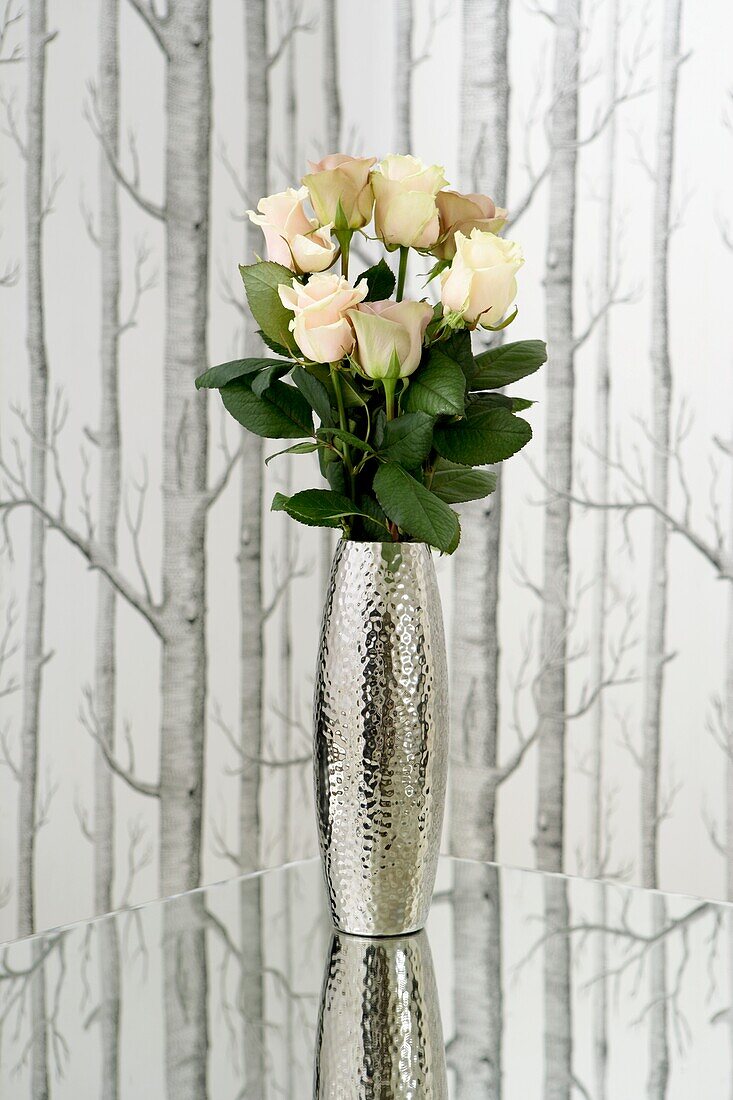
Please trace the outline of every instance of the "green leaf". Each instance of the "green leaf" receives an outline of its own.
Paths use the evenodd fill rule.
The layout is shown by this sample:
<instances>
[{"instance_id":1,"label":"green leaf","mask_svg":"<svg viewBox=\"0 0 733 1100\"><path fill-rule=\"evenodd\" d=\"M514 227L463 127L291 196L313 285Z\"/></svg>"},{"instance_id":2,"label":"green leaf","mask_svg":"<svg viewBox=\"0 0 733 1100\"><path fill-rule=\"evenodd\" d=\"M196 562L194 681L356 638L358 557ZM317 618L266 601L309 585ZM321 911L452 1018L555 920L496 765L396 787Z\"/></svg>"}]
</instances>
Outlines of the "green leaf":
<instances>
[{"instance_id":1,"label":"green leaf","mask_svg":"<svg viewBox=\"0 0 733 1100\"><path fill-rule=\"evenodd\" d=\"M306 489L289 497L276 493L271 506L272 511L284 510L293 518L306 525L336 527L341 526L341 520L349 516L362 514L349 498L342 494L324 489Z\"/></svg>"},{"instance_id":2,"label":"green leaf","mask_svg":"<svg viewBox=\"0 0 733 1100\"><path fill-rule=\"evenodd\" d=\"M356 280L356 286L363 280L367 281L368 291L365 301L381 301L389 298L395 289L395 276L383 258L378 263L362 272Z\"/></svg>"},{"instance_id":3,"label":"green leaf","mask_svg":"<svg viewBox=\"0 0 733 1100\"><path fill-rule=\"evenodd\" d=\"M411 377L409 386L402 400L402 407L405 412L423 412L431 416L446 415L462 415L465 405L466 379L461 362L455 358L452 348L447 348L448 341L434 345L429 349L425 361Z\"/></svg>"},{"instance_id":4,"label":"green leaf","mask_svg":"<svg viewBox=\"0 0 733 1100\"><path fill-rule=\"evenodd\" d=\"M546 361L547 356L545 342L538 340L527 340L504 344L479 354L475 358L478 369L475 375L471 378L469 389L474 390L497 389L510 384L537 371Z\"/></svg>"},{"instance_id":5,"label":"green leaf","mask_svg":"<svg viewBox=\"0 0 733 1100\"><path fill-rule=\"evenodd\" d=\"M281 265L268 261L261 261L251 265L240 265L239 269L243 280L250 309L263 334L280 345L290 349L289 355L296 350L292 335L289 330L289 324L293 317L292 311L286 309L280 299L277 287L282 284L291 285L294 277L293 272Z\"/></svg>"},{"instance_id":6,"label":"green leaf","mask_svg":"<svg viewBox=\"0 0 733 1100\"><path fill-rule=\"evenodd\" d=\"M311 442L303 442L269 455L265 460L266 467L274 459L283 455L288 455L292 454L299 455L312 453L318 449L319 444Z\"/></svg>"},{"instance_id":7,"label":"green leaf","mask_svg":"<svg viewBox=\"0 0 733 1100\"><path fill-rule=\"evenodd\" d=\"M273 365L283 366L283 361L266 358L250 358L231 361L210 368L195 379L196 389L213 388L217 389L236 379L265 369ZM285 362L285 366L289 369L293 364Z\"/></svg>"},{"instance_id":8,"label":"green leaf","mask_svg":"<svg viewBox=\"0 0 733 1100\"><path fill-rule=\"evenodd\" d=\"M346 430L335 427L320 427L317 432L318 438L336 438L345 442L358 449L368 453L374 453L372 446L361 438Z\"/></svg>"},{"instance_id":9,"label":"green leaf","mask_svg":"<svg viewBox=\"0 0 733 1100\"><path fill-rule=\"evenodd\" d=\"M476 466L500 462L519 451L532 437L531 426L523 419L516 416L508 409L497 405L491 399L495 395L478 395L467 406L465 418L436 428L434 435L434 446L440 455L454 462L467 466Z\"/></svg>"},{"instance_id":10,"label":"green leaf","mask_svg":"<svg viewBox=\"0 0 733 1100\"><path fill-rule=\"evenodd\" d=\"M485 408L506 408L512 411L513 405L513 400L511 397L499 392L487 392L480 395L481 404Z\"/></svg>"},{"instance_id":11,"label":"green leaf","mask_svg":"<svg viewBox=\"0 0 733 1100\"><path fill-rule=\"evenodd\" d=\"M226 408L237 421L254 434L269 438L300 438L313 435L313 423L310 409L305 399L296 388L279 381L274 381L262 395L258 396L252 392L251 380L245 377L229 383L221 389L221 397Z\"/></svg>"},{"instance_id":12,"label":"green leaf","mask_svg":"<svg viewBox=\"0 0 733 1100\"><path fill-rule=\"evenodd\" d=\"M485 497L495 490L497 482L497 474L492 470L473 469L439 458L435 465L429 487L433 493L448 504L456 504Z\"/></svg>"},{"instance_id":13,"label":"green leaf","mask_svg":"<svg viewBox=\"0 0 733 1100\"><path fill-rule=\"evenodd\" d=\"M268 348L277 354L288 358L292 353L289 349L266 335L261 329L257 330L257 335L261 338Z\"/></svg>"},{"instance_id":14,"label":"green leaf","mask_svg":"<svg viewBox=\"0 0 733 1100\"><path fill-rule=\"evenodd\" d=\"M460 524L457 516L448 505L427 489L399 465L389 462L381 465L374 479L374 491L378 501L388 518L407 534L444 552L451 553L456 549L460 538Z\"/></svg>"},{"instance_id":15,"label":"green leaf","mask_svg":"<svg viewBox=\"0 0 733 1100\"><path fill-rule=\"evenodd\" d=\"M503 407L515 412L523 411L531 407L536 403L535 401L509 395L499 392L483 392L480 396L482 402L486 408L495 407Z\"/></svg>"},{"instance_id":16,"label":"green leaf","mask_svg":"<svg viewBox=\"0 0 733 1100\"><path fill-rule=\"evenodd\" d=\"M341 385L344 402L346 407L364 407L367 403L367 397L361 392L357 381L349 376L346 372L342 371L340 374Z\"/></svg>"},{"instance_id":17,"label":"green leaf","mask_svg":"<svg viewBox=\"0 0 733 1100\"><path fill-rule=\"evenodd\" d=\"M331 411L331 402L328 390L321 381L298 365L292 371L293 381L311 407L316 413L323 424L327 426L333 424L333 419Z\"/></svg>"},{"instance_id":18,"label":"green leaf","mask_svg":"<svg viewBox=\"0 0 733 1100\"><path fill-rule=\"evenodd\" d=\"M408 468L417 468L427 456L432 446L434 419L423 412L406 413L386 423L381 451L386 458Z\"/></svg>"},{"instance_id":19,"label":"green leaf","mask_svg":"<svg viewBox=\"0 0 733 1100\"><path fill-rule=\"evenodd\" d=\"M374 445L378 451L383 447L386 424L386 412L384 408L377 408L372 419L372 438Z\"/></svg>"},{"instance_id":20,"label":"green leaf","mask_svg":"<svg viewBox=\"0 0 733 1100\"><path fill-rule=\"evenodd\" d=\"M377 541L385 539L388 535L389 530L387 517L377 501L371 495L364 493L359 496L359 505L362 515L360 526L363 530L363 534L366 538Z\"/></svg>"},{"instance_id":21,"label":"green leaf","mask_svg":"<svg viewBox=\"0 0 733 1100\"><path fill-rule=\"evenodd\" d=\"M261 397L265 391L269 389L273 382L288 373L291 369L291 365L286 361L276 362L262 370L252 377L251 384L252 391L256 396Z\"/></svg>"},{"instance_id":22,"label":"green leaf","mask_svg":"<svg viewBox=\"0 0 733 1100\"><path fill-rule=\"evenodd\" d=\"M441 350L443 354L453 362L458 364L468 380L475 374L476 365L472 350L471 335L469 331L464 329L452 333L447 339L439 341L434 347Z\"/></svg>"},{"instance_id":23,"label":"green leaf","mask_svg":"<svg viewBox=\"0 0 733 1100\"><path fill-rule=\"evenodd\" d=\"M332 490L345 494L347 489L345 468L341 456L329 448L321 447L318 452L319 466L323 477L328 483Z\"/></svg>"}]
</instances>

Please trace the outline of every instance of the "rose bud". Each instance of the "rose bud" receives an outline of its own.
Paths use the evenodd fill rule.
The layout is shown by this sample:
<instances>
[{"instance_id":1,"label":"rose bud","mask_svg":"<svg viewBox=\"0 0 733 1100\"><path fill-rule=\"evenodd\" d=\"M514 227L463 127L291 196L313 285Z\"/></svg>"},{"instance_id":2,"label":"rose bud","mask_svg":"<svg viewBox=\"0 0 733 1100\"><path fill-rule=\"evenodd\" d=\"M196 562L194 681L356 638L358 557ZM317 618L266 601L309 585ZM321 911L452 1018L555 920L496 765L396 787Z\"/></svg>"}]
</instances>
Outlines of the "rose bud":
<instances>
[{"instance_id":1,"label":"rose bud","mask_svg":"<svg viewBox=\"0 0 733 1100\"><path fill-rule=\"evenodd\" d=\"M289 326L304 357L313 362L328 364L339 361L353 350L355 339L353 329L346 313L363 300L368 291L366 280L355 288L345 279L335 274L316 274L304 285L294 279L291 286L282 283L278 288L279 297L286 308L293 311L295 315Z\"/></svg>"},{"instance_id":2,"label":"rose bud","mask_svg":"<svg viewBox=\"0 0 733 1100\"><path fill-rule=\"evenodd\" d=\"M372 172L372 182L375 198L375 223L377 235L390 250L400 246L428 249L436 243L440 230L436 194L446 183L441 166L425 166L420 159L410 156L391 155L385 158Z\"/></svg>"},{"instance_id":3,"label":"rose bud","mask_svg":"<svg viewBox=\"0 0 733 1100\"><path fill-rule=\"evenodd\" d=\"M315 213L322 225L336 224L339 202L346 221L346 225L337 225L338 229L348 228L352 230L360 229L370 221L374 200L370 176L370 169L377 158L357 158L342 154L330 154L317 163L310 162L311 174L304 176L302 182L307 187Z\"/></svg>"},{"instance_id":4,"label":"rose bud","mask_svg":"<svg viewBox=\"0 0 733 1100\"><path fill-rule=\"evenodd\" d=\"M438 260L451 260L456 253L455 234L458 230L466 236L475 228L494 233L498 233L506 221L506 210L497 207L492 199L487 196L479 194L463 194L450 190L441 190L436 196L440 225L440 236L436 245L431 251Z\"/></svg>"},{"instance_id":5,"label":"rose bud","mask_svg":"<svg viewBox=\"0 0 733 1100\"><path fill-rule=\"evenodd\" d=\"M444 313L460 314L470 328L478 324L486 327L496 326L517 295L516 273L524 262L520 246L515 242L506 240L492 233L474 229L468 238L459 231L455 234L456 254L449 269L441 275L441 297Z\"/></svg>"},{"instance_id":6,"label":"rose bud","mask_svg":"<svg viewBox=\"0 0 733 1100\"><path fill-rule=\"evenodd\" d=\"M420 363L424 334L433 315L433 308L429 303L413 301L394 302L388 301L365 303L347 313L356 331L355 361L364 374L374 379L382 379L386 377L406 377L412 374Z\"/></svg>"},{"instance_id":7,"label":"rose bud","mask_svg":"<svg viewBox=\"0 0 733 1100\"><path fill-rule=\"evenodd\" d=\"M267 247L268 259L301 273L321 272L331 266L337 257L338 245L331 238L331 225L320 226L316 220L308 217L304 208L304 202L308 195L307 189L303 187L298 190L289 188L285 191L261 199L258 204L258 212L247 211L250 220L263 230Z\"/></svg>"}]
</instances>

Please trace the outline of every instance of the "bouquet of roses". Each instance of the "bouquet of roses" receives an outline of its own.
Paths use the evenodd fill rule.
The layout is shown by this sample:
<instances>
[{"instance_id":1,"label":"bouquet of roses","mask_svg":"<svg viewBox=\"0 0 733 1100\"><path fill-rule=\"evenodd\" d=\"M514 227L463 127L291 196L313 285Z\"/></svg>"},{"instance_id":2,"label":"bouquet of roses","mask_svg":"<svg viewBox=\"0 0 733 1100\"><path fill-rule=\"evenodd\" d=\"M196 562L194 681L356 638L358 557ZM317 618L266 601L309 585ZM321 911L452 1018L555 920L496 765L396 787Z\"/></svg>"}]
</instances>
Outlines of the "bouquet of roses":
<instances>
[{"instance_id":1,"label":"bouquet of roses","mask_svg":"<svg viewBox=\"0 0 733 1100\"><path fill-rule=\"evenodd\" d=\"M495 473L482 467L504 461L531 439L531 426L518 414L533 402L497 391L538 369L547 355L542 341L506 343L473 355L471 333L478 327L494 332L506 327L517 314L506 315L516 296L516 274L523 262L520 246L498 235L506 216L487 196L447 191L442 169L409 156L390 155L381 161L335 154L312 166L301 187L263 198L248 217L263 229L269 259L240 267L248 304L266 346L279 357L241 359L211 368L197 379L197 388L218 388L227 411L248 430L263 437L300 441L277 454L316 454L328 487L275 496L272 506L305 524L341 528L347 539L375 541L415 539L452 554L460 539L459 517L450 505L487 496L495 488ZM349 282L349 263L354 233L366 234L373 217L374 235L388 253L399 253L397 277L383 258ZM403 299L410 250L433 261L425 282L440 277L440 303ZM340 273L326 273L340 259ZM305 210L309 199L315 218Z\"/></svg>"}]
</instances>

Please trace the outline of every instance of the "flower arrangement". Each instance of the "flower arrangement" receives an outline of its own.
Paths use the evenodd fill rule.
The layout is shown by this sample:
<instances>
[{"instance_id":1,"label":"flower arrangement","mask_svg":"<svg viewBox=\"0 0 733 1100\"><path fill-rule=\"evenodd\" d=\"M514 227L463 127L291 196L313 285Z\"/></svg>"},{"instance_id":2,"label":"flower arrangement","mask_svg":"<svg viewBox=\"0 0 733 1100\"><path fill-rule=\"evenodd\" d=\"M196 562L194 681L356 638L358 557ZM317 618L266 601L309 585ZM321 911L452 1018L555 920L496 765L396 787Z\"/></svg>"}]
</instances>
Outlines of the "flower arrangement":
<instances>
[{"instance_id":1,"label":"flower arrangement","mask_svg":"<svg viewBox=\"0 0 733 1100\"><path fill-rule=\"evenodd\" d=\"M260 436L299 441L277 454L316 454L328 488L307 489L288 497L277 493L271 506L306 524L341 528L347 539L375 541L420 541L451 554L460 539L459 517L451 505L486 496L495 489L496 475L483 467L504 461L531 439L531 426L518 414L533 402L497 391L538 369L546 358L544 342L533 340L502 344L474 355L470 333L479 327L496 333L515 318L516 275L524 260L518 244L498 236L507 215L486 196L448 191L442 169L411 156L388 155L383 161L334 154L311 166L300 187L261 199L249 218L263 229L268 259L240 267L248 304L266 346L279 357L242 359L212 367L196 380L197 387L218 389L227 411L248 430ZM349 281L353 234L365 234L373 217L374 235L388 253L399 253L396 277L384 258ZM433 260L425 282L440 277L439 304L403 299L410 251ZM340 274L328 271L340 260Z\"/></svg>"}]
</instances>

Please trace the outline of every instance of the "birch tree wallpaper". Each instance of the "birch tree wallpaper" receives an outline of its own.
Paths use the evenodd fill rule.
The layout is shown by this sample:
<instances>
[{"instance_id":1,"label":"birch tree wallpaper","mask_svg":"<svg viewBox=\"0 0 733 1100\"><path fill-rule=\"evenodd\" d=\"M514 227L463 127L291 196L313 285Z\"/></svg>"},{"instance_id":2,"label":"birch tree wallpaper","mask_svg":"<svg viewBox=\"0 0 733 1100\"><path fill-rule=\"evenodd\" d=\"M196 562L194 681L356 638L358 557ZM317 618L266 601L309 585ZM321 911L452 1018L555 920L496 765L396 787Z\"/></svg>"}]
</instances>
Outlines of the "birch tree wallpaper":
<instances>
[{"instance_id":1,"label":"birch tree wallpaper","mask_svg":"<svg viewBox=\"0 0 733 1100\"><path fill-rule=\"evenodd\" d=\"M448 628L452 707L451 789L444 847L462 856L733 900L733 432L728 288L733 271L733 75L728 57L733 11L720 0L700 8L687 0L578 0L349 3L345 0L171 0L165 15L147 0L102 0L73 4L3 0L0 9L0 335L2 351L0 704L0 938L8 939L315 853L309 711L321 604L333 547L331 533L299 529L268 509L273 492L299 488L287 459L263 473L263 440L241 433L192 382L204 368L253 346L237 268L262 246L245 213L259 197L287 186L326 152L411 153L443 164L453 187L490 194L504 207L528 260L514 333L546 335L550 356L530 414L535 438L489 499L462 506L462 553L437 562ZM185 980L206 988L206 947L195 915L179 905L167 916L187 939ZM664 943L650 955L650 1030L664 1052L667 963ZM569 1005L570 941L563 937L545 957L545 995ZM242 893L239 939L258 967L260 897L254 888ZM101 939L108 1004L114 1004L119 945L112 922ZM564 927L570 921L566 886L553 879L544 898L545 913ZM190 1017L172 1022L190 1051L205 1043L205 1023ZM482 918L479 905L456 905L456 940ZM500 975L501 930L483 944L486 973ZM44 1015L45 984L32 983L33 1011ZM570 1058L559 1011L556 1059ZM658 896L653 921L665 926L665 902ZM471 898L471 868L455 888Z\"/></svg>"}]
</instances>

